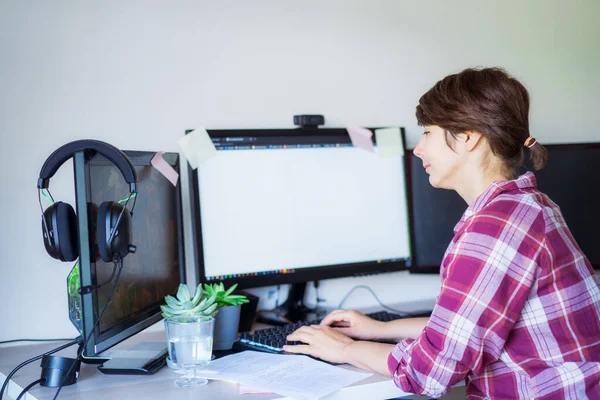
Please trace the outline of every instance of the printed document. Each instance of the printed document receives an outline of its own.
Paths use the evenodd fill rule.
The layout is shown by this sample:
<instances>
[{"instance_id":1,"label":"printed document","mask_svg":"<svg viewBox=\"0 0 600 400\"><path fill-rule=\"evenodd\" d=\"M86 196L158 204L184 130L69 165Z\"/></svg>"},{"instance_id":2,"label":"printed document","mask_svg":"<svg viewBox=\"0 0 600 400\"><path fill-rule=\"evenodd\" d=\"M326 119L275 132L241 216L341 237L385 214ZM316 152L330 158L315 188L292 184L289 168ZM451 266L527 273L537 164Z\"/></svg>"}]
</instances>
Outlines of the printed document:
<instances>
[{"instance_id":1,"label":"printed document","mask_svg":"<svg viewBox=\"0 0 600 400\"><path fill-rule=\"evenodd\" d=\"M296 355L274 354L251 351L245 351L215 360L204 368L197 371L197 375L209 379L223 380L235 382L296 399L307 400L318 399L349 385L367 378L373 374L352 371L315 360L303 355Z\"/></svg>"}]
</instances>

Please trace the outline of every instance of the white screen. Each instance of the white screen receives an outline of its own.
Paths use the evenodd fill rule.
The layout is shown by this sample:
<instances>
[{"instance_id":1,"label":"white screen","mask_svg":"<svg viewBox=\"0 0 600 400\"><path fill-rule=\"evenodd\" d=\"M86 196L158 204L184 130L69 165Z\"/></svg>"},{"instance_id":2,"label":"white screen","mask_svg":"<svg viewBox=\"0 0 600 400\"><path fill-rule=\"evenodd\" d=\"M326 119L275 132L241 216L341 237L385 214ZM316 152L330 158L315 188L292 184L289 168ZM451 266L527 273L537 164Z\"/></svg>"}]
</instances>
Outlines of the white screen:
<instances>
[{"instance_id":1,"label":"white screen","mask_svg":"<svg viewBox=\"0 0 600 400\"><path fill-rule=\"evenodd\" d=\"M199 191L205 276L209 277L274 270L293 269L379 260L402 259L410 257L410 250L403 157L380 158L375 154L353 147L321 147L313 148L234 150L221 150L198 168Z\"/></svg>"}]
</instances>

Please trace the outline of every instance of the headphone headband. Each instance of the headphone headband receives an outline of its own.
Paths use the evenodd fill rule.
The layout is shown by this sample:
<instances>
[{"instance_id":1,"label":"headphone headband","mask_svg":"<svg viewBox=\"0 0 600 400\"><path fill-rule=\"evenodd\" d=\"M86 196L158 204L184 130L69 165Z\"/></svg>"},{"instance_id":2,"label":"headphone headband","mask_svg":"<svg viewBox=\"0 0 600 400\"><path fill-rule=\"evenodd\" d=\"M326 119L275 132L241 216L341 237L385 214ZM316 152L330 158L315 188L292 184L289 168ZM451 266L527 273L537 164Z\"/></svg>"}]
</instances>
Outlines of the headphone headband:
<instances>
[{"instance_id":1,"label":"headphone headband","mask_svg":"<svg viewBox=\"0 0 600 400\"><path fill-rule=\"evenodd\" d=\"M82 140L77 140L66 144L60 147L50 155L42 167L37 184L38 189L47 189L49 185L49 181L54 175L62 164L73 156L77 151L94 150L101 154L116 165L121 172L126 182L130 184L130 190L132 193L136 191L135 186L137 179L137 175L132 163L126 155L120 150L108 143L96 140L86 139Z\"/></svg>"}]
</instances>

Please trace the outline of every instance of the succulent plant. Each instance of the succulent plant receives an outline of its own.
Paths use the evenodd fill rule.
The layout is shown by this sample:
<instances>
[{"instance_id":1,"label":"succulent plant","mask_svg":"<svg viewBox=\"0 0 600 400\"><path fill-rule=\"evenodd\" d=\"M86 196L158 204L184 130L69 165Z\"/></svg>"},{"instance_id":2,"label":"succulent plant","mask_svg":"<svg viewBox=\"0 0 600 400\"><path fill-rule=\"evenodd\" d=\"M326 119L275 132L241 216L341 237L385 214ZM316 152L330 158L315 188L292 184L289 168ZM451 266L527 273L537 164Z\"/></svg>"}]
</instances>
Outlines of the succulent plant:
<instances>
[{"instance_id":1,"label":"succulent plant","mask_svg":"<svg viewBox=\"0 0 600 400\"><path fill-rule=\"evenodd\" d=\"M202 288L202 284L199 284L192 298L187 285L183 284L180 284L175 299L175 297L168 295L165 298L166 305L161 305L162 315L165 319L178 316L213 316L216 312L218 305L216 302L217 294L215 293L209 296L203 296L204 292Z\"/></svg>"},{"instance_id":2,"label":"succulent plant","mask_svg":"<svg viewBox=\"0 0 600 400\"><path fill-rule=\"evenodd\" d=\"M205 284L203 292L205 297L211 297L216 296L215 302L219 307L235 305L239 305L250 302L245 295L234 295L232 294L236 288L237 284L232 285L227 291L222 282L218 283L210 284Z\"/></svg>"}]
</instances>

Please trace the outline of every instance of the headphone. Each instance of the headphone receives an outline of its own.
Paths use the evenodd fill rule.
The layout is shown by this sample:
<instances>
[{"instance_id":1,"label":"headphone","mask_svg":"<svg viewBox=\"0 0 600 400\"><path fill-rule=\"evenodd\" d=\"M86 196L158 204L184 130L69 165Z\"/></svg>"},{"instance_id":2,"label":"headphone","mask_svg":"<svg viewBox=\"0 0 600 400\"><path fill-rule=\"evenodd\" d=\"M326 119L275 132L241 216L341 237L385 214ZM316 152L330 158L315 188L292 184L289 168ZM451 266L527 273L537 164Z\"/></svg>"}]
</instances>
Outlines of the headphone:
<instances>
[{"instance_id":1,"label":"headphone","mask_svg":"<svg viewBox=\"0 0 600 400\"><path fill-rule=\"evenodd\" d=\"M104 262L116 262L123 259L127 254L135 252L135 246L131 245L132 228L131 214L126 207L129 200L137 195L136 187L137 175L132 163L124 153L110 144L96 140L78 140L66 144L58 148L50 155L43 165L37 182L38 194L42 211L42 227L44 244L47 252L51 257L64 261L75 261L79 255L78 226L75 211L70 204L60 201L54 203L44 211L42 207L40 194L44 189L48 191L49 182L61 165L80 151L94 151L99 153L117 166L125 180L129 184L130 194L124 205L114 201L102 202L98 209L97 220L97 241L99 255Z\"/></svg>"}]
</instances>

